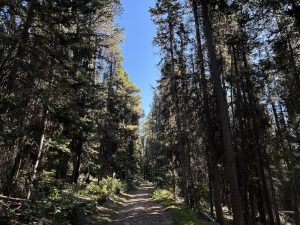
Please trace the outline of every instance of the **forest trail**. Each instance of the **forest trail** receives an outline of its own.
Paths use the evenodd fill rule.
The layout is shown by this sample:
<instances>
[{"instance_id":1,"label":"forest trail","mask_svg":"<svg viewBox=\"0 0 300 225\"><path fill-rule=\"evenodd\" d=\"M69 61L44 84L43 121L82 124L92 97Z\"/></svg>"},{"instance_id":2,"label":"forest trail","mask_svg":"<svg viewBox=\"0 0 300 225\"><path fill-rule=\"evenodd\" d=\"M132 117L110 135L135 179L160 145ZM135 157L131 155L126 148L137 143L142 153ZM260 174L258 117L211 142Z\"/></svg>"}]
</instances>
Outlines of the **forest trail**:
<instances>
[{"instance_id":1,"label":"forest trail","mask_svg":"<svg viewBox=\"0 0 300 225\"><path fill-rule=\"evenodd\" d=\"M155 201L151 198L151 194L153 190L153 186L148 184L144 183L139 186L135 192L131 194L129 199L118 209L115 216L110 224L113 225L158 225L156 224L163 225L175 225L170 215L162 205Z\"/></svg>"}]
</instances>

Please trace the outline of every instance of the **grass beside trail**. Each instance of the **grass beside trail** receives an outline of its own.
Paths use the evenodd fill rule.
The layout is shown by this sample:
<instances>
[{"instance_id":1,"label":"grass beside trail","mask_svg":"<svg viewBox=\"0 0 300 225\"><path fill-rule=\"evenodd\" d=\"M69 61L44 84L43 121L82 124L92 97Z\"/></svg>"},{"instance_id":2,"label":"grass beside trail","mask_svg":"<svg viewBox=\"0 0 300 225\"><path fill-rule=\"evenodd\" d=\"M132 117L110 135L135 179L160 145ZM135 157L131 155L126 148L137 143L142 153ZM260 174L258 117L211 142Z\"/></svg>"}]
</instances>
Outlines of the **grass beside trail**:
<instances>
[{"instance_id":1,"label":"grass beside trail","mask_svg":"<svg viewBox=\"0 0 300 225\"><path fill-rule=\"evenodd\" d=\"M217 223L210 222L207 220L199 216L185 205L184 203L177 202L172 199L172 194L170 191L163 189L156 189L153 193L152 198L153 196L153 199L161 202L168 210L173 218L174 221L176 225L217 225ZM227 219L226 224L231 224L232 220L228 220Z\"/></svg>"},{"instance_id":2,"label":"grass beside trail","mask_svg":"<svg viewBox=\"0 0 300 225\"><path fill-rule=\"evenodd\" d=\"M170 213L173 218L176 225L217 225L217 223L210 222L203 218L202 218L190 209L183 203L177 202L173 200L171 191L164 189L155 189L152 195L152 199L159 201L168 209ZM224 217L226 225L233 225L233 221L231 216L227 213L225 213ZM284 225L294 225L294 223L291 223L286 220L282 217L281 218L281 223Z\"/></svg>"}]
</instances>

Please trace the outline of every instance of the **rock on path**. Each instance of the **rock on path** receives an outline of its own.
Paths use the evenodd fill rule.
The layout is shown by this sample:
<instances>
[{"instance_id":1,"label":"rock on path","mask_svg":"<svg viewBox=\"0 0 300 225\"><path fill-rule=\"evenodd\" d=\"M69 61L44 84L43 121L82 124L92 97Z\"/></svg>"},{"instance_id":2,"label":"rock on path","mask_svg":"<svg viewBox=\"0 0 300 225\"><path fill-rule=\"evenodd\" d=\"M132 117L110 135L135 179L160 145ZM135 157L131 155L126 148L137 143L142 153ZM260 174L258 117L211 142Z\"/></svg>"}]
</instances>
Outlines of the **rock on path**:
<instances>
[{"instance_id":1,"label":"rock on path","mask_svg":"<svg viewBox=\"0 0 300 225\"><path fill-rule=\"evenodd\" d=\"M174 225L171 217L163 206L151 199L151 194L153 190L153 187L146 184L142 184L137 191L130 195L130 199L121 207L117 211L116 215L110 224L113 225Z\"/></svg>"}]
</instances>

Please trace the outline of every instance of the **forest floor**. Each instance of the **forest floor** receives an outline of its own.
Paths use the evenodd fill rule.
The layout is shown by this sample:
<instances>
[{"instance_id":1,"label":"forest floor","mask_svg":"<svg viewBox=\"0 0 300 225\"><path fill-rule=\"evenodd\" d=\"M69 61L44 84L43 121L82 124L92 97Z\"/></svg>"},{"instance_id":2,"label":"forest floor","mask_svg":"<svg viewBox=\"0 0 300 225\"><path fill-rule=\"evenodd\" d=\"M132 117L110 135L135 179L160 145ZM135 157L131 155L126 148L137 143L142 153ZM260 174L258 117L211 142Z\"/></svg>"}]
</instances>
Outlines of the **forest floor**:
<instances>
[{"instance_id":1,"label":"forest floor","mask_svg":"<svg viewBox=\"0 0 300 225\"><path fill-rule=\"evenodd\" d=\"M163 205L152 199L152 194L154 187L147 183L143 183L138 187L137 187L135 191L130 194L126 194L125 197L126 200L122 202L118 202L118 206L114 211L112 218L111 225L158 225L156 224L163 225L174 225L174 223L171 216L167 210Z\"/></svg>"}]
</instances>

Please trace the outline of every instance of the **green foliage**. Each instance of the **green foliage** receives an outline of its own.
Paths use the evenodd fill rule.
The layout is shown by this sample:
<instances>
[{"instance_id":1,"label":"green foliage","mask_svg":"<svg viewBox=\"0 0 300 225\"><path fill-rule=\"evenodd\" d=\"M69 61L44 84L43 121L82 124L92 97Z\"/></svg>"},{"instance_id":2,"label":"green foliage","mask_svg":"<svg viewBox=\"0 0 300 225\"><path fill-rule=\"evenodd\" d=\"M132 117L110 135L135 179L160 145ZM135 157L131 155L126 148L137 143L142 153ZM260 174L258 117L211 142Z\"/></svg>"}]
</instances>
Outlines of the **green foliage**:
<instances>
[{"instance_id":1,"label":"green foliage","mask_svg":"<svg viewBox=\"0 0 300 225\"><path fill-rule=\"evenodd\" d=\"M99 219L92 218L98 214L96 206L108 200L109 196L113 194L118 194L124 189L124 185L120 180L113 177L108 177L101 180L98 185L96 181L94 181L87 185L65 185L65 189L52 188L47 196L42 196L39 198L32 204L22 206L20 220L23 224L30 224L36 222L41 223L58 224L56 225L73 224L75 220L77 224L99 224Z\"/></svg>"},{"instance_id":2,"label":"green foliage","mask_svg":"<svg viewBox=\"0 0 300 225\"><path fill-rule=\"evenodd\" d=\"M299 127L300 98L299 63L299 2L290 0L284 1L203 1L157 0L150 12L158 31L154 41L161 55L160 65L162 76L158 83L151 111L145 122L145 129L140 133L139 121L142 116L140 90L131 81L123 66L123 58L119 45L123 39L121 29L114 21L120 10L120 0L51 1L24 0L20 1L1 1L0 9L0 193L9 196L23 198L31 196L20 208L6 211L12 215L19 215L22 223L68 224L77 221L82 224L87 224L86 217L95 210L95 204L104 202L112 195L134 190L138 181L134 177L140 173L147 179L157 182L159 188L172 187L179 198L183 196L189 207L196 210L210 208L209 198L217 209L231 205L239 211L243 207L234 207L234 203L239 200L238 193L230 191L230 176L237 172L240 196L252 199L243 199L252 213L270 219L276 210L262 210L260 205L292 211L300 182ZM183 204L174 202L170 190L156 189L153 194L153 198L161 201L169 207L178 224L206 224ZM222 134L222 111L216 106L223 102L214 98L223 91L230 114L223 119L231 126L226 129L232 136L233 152L231 161L226 163L226 143ZM222 87L211 78L221 75ZM229 193L236 193L236 201L230 202ZM229 165L236 165L236 169L228 170ZM103 178L99 182L91 177ZM266 198L261 198L261 190ZM222 198L218 201L218 192Z\"/></svg>"},{"instance_id":3,"label":"green foliage","mask_svg":"<svg viewBox=\"0 0 300 225\"><path fill-rule=\"evenodd\" d=\"M70 139L66 139L60 138L62 139L56 140L49 139L47 142L48 146L52 148L57 151L64 153L70 153L70 146L69 148L71 140Z\"/></svg>"},{"instance_id":4,"label":"green foliage","mask_svg":"<svg viewBox=\"0 0 300 225\"><path fill-rule=\"evenodd\" d=\"M98 183L100 184L94 183L92 183L86 186L86 188L82 189L78 192L81 195L86 195L94 199L99 203L101 203L107 200L111 194L119 194L123 189L124 191L124 186L122 182L120 180L113 177L106 177L108 178L104 178Z\"/></svg>"},{"instance_id":5,"label":"green foliage","mask_svg":"<svg viewBox=\"0 0 300 225\"><path fill-rule=\"evenodd\" d=\"M66 188L65 183L79 183L92 176L101 178L115 174L122 179L131 179L137 171L137 147L139 120L141 115L139 89L131 81L122 64L123 58L119 45L122 40L122 33L118 24L114 21L120 10L120 1L106 0L88 0L68 3L57 1L48 2L40 1L24 1L23 4L3 2L0 7L0 38L1 53L0 64L0 154L0 168L0 192L11 196L24 198L32 191L34 197L49 194L49 190L55 186ZM115 180L110 181L107 177L99 183L100 187L90 185L89 190L98 194L98 199L106 199L111 192L119 192L122 186ZM33 165L37 165L37 169L33 170Z\"/></svg>"},{"instance_id":6,"label":"green foliage","mask_svg":"<svg viewBox=\"0 0 300 225\"><path fill-rule=\"evenodd\" d=\"M155 189L152 195L152 197L156 200L164 201L171 200L173 197L172 198L173 194L172 195L171 191L165 189L161 189L157 188L158 189Z\"/></svg>"},{"instance_id":7,"label":"green foliage","mask_svg":"<svg viewBox=\"0 0 300 225\"><path fill-rule=\"evenodd\" d=\"M38 200L33 204L27 206L23 206L21 217L21 221L26 224L37 223L63 224L70 224L74 218L78 216L82 217L81 221L82 220L95 212L96 208L96 204L93 200L81 198L72 193L67 190L62 191L55 188L53 188L49 196Z\"/></svg>"},{"instance_id":8,"label":"green foliage","mask_svg":"<svg viewBox=\"0 0 300 225\"><path fill-rule=\"evenodd\" d=\"M167 207L177 225L216 225L216 223L209 222L199 217L190 209L183 203L180 203L176 202L172 199L172 195L171 191L164 189L155 189L152 195L153 199L154 199L161 202L165 207Z\"/></svg>"}]
</instances>

